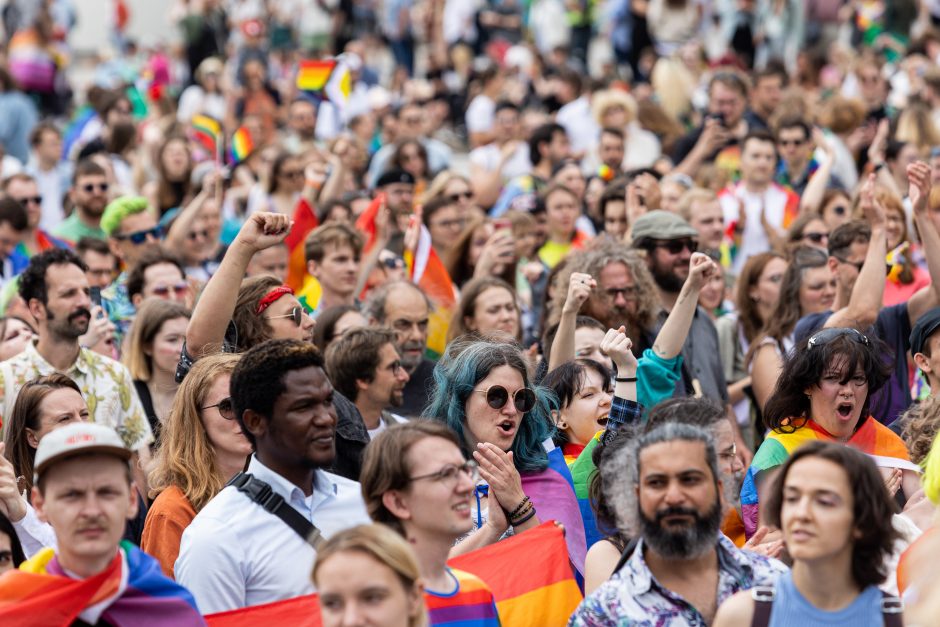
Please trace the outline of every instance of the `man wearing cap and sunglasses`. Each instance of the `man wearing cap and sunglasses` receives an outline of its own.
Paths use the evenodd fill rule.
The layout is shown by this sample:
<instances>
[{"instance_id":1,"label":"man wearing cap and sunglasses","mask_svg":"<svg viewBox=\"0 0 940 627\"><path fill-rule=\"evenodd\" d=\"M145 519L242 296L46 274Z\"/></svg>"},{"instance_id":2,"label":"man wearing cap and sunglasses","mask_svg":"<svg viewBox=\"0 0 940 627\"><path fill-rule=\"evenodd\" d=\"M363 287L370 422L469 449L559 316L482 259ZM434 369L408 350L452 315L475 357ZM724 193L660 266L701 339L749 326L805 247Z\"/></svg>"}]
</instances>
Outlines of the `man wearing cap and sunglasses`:
<instances>
[{"instance_id":1,"label":"man wearing cap and sunglasses","mask_svg":"<svg viewBox=\"0 0 940 627\"><path fill-rule=\"evenodd\" d=\"M635 222L632 233L632 248L645 252L646 264L658 288L662 310L659 317L660 327L677 302L683 285L689 274L692 254L698 250L698 231L678 215L660 210L654 210L639 217ZM726 407L734 432L739 454L745 466L750 460L751 453L742 437L729 400L728 391L720 356L718 336L714 325L705 311L698 306L682 349L683 359L682 376L676 387L676 396L705 396L719 401Z\"/></svg>"},{"instance_id":2,"label":"man wearing cap and sunglasses","mask_svg":"<svg viewBox=\"0 0 940 627\"><path fill-rule=\"evenodd\" d=\"M187 626L205 624L190 593L163 575L156 560L122 538L126 523L136 515L138 502L128 463L132 455L116 432L109 427L88 423L76 423L54 430L41 440L36 452L32 502L40 519L50 524L56 535L57 549L44 548L16 570L6 573L0 580L5 599L0 605L0 623L7 625L37 624L43 621L53 624L111 625L121 627L140 624L144 616L158 617L161 623Z\"/></svg>"}]
</instances>

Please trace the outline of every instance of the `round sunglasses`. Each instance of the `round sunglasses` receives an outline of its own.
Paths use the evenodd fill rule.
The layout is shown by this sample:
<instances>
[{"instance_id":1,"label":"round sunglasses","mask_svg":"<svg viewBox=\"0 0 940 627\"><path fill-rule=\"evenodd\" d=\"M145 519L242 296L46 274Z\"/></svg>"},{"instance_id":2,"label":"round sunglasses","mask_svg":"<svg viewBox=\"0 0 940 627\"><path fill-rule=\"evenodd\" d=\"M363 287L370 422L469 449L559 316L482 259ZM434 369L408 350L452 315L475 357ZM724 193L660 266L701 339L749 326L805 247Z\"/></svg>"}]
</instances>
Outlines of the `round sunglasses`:
<instances>
[{"instance_id":1,"label":"round sunglasses","mask_svg":"<svg viewBox=\"0 0 940 627\"><path fill-rule=\"evenodd\" d=\"M536 396L533 390L527 387L521 388L510 394L507 388L501 385L493 385L485 390L473 390L473 392L484 394L488 405L495 410L499 410L503 408L509 400L511 395L515 409L521 413L525 413L534 408L536 401Z\"/></svg>"},{"instance_id":2,"label":"round sunglasses","mask_svg":"<svg viewBox=\"0 0 940 627\"><path fill-rule=\"evenodd\" d=\"M291 309L290 313L276 316L266 316L265 319L272 320L270 319L292 318L296 326L301 327L305 313L303 307L295 307Z\"/></svg>"},{"instance_id":3,"label":"round sunglasses","mask_svg":"<svg viewBox=\"0 0 940 627\"><path fill-rule=\"evenodd\" d=\"M234 411L231 397L225 397L217 403L209 406L200 407L200 410L206 410L214 408L217 408L221 417L226 420L234 420Z\"/></svg>"}]
</instances>

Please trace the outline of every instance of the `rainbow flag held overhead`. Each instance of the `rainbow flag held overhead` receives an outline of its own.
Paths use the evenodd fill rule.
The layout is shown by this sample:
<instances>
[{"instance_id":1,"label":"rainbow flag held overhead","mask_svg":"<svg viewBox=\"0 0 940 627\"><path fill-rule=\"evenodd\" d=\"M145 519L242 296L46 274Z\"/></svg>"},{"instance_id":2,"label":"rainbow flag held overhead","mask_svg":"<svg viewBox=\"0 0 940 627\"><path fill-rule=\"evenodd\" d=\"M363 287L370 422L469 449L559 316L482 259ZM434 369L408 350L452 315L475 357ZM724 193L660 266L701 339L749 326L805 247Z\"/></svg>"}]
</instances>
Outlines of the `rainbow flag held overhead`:
<instances>
[{"instance_id":1,"label":"rainbow flag held overhead","mask_svg":"<svg viewBox=\"0 0 940 627\"><path fill-rule=\"evenodd\" d=\"M158 562L129 542L122 541L115 559L99 574L83 579L74 579L66 575L50 548L43 549L17 569L0 576L0 626L67 627L80 619L89 624L108 624L117 627L129 627L141 624L141 616L147 616L146 624L156 627L196 626L206 624L189 592L163 575Z\"/></svg>"},{"instance_id":2,"label":"rainbow flag held overhead","mask_svg":"<svg viewBox=\"0 0 940 627\"><path fill-rule=\"evenodd\" d=\"M330 60L303 60L299 62L296 80L296 86L300 91L309 92L319 92L323 90L328 82L333 71L337 64L336 60L328 59Z\"/></svg>"},{"instance_id":3,"label":"rainbow flag held overhead","mask_svg":"<svg viewBox=\"0 0 940 627\"><path fill-rule=\"evenodd\" d=\"M816 440L837 441L834 437L810 418L792 433L783 433L776 430L770 431L755 455L745 477L741 492L741 504L746 536L750 538L757 529L759 506L758 486L776 469L781 466L798 447L807 442ZM898 435L869 416L846 444L869 455L879 467L898 468L920 472L920 468L911 462L906 446Z\"/></svg>"},{"instance_id":4,"label":"rainbow flag held overhead","mask_svg":"<svg viewBox=\"0 0 940 627\"><path fill-rule=\"evenodd\" d=\"M235 165L245 160L251 154L255 147L250 132L245 126L241 126L236 130L231 139L229 151L229 159L231 164Z\"/></svg>"},{"instance_id":5,"label":"rainbow flag held overhead","mask_svg":"<svg viewBox=\"0 0 940 627\"><path fill-rule=\"evenodd\" d=\"M540 627L565 625L583 598L569 562L564 532L551 520L535 528L483 548L450 560L449 565L477 576L489 586L494 595L502 627Z\"/></svg>"},{"instance_id":6,"label":"rainbow flag held overhead","mask_svg":"<svg viewBox=\"0 0 940 627\"><path fill-rule=\"evenodd\" d=\"M202 146L208 153L214 156L218 154L221 138L222 131L221 124L215 119L205 115L199 114L193 117L191 121L191 133L192 139Z\"/></svg>"}]
</instances>

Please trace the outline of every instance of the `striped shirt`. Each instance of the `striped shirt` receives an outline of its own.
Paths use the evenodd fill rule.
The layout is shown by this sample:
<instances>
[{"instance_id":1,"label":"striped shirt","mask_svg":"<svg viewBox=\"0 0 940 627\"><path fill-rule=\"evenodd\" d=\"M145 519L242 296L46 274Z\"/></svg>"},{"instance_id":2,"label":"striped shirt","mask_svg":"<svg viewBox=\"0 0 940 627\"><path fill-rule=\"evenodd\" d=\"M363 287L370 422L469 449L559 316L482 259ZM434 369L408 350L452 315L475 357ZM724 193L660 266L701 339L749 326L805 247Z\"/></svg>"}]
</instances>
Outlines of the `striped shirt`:
<instances>
[{"instance_id":1,"label":"striped shirt","mask_svg":"<svg viewBox=\"0 0 940 627\"><path fill-rule=\"evenodd\" d=\"M425 589L425 599L432 627L498 627L500 624L493 594L488 585L475 575L459 570L448 568L448 572L455 582L454 590L444 593Z\"/></svg>"}]
</instances>

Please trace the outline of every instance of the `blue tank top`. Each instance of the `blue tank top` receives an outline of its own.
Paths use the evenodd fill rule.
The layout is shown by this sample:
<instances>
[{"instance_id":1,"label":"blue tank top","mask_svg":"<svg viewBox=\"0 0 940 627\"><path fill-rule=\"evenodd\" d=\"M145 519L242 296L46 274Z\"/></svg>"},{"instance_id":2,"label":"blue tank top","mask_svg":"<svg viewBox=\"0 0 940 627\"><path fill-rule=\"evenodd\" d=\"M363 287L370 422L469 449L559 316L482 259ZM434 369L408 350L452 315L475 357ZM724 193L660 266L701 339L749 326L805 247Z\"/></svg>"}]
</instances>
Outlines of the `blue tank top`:
<instances>
[{"instance_id":1,"label":"blue tank top","mask_svg":"<svg viewBox=\"0 0 940 627\"><path fill-rule=\"evenodd\" d=\"M793 581L791 571L778 578L775 588L775 596L769 627L806 627L810 625L850 625L854 627L883 627L882 602L882 592L875 586L868 586L849 606L837 611L826 611L816 608L798 591Z\"/></svg>"}]
</instances>

